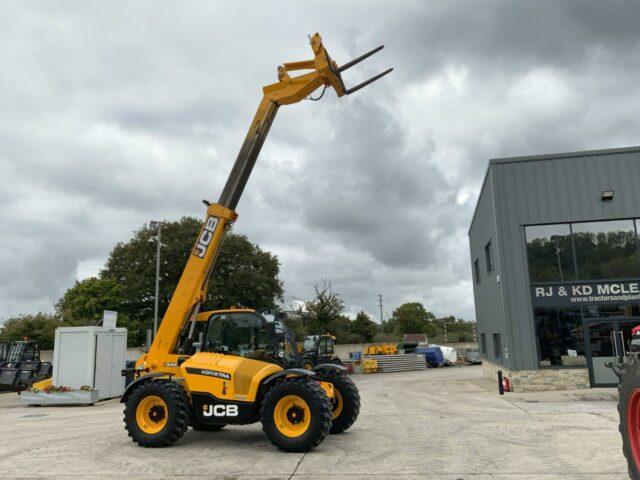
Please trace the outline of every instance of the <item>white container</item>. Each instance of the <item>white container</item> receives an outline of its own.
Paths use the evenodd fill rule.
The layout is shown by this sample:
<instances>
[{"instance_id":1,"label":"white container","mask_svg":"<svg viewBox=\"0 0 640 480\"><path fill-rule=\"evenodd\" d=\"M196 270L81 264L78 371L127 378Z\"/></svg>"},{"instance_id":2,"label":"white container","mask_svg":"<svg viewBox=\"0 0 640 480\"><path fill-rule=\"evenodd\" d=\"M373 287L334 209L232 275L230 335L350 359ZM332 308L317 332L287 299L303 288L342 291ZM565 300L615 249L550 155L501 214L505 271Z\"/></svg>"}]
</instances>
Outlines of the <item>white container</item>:
<instances>
[{"instance_id":1,"label":"white container","mask_svg":"<svg viewBox=\"0 0 640 480\"><path fill-rule=\"evenodd\" d=\"M127 337L127 332L125 328L111 328L88 326L81 327L61 327L56 329L54 350L52 383L56 386L64 386L76 389L88 385L98 391L98 398L102 399L120 396L124 390L124 378L121 374L121 370L125 368Z\"/></svg>"},{"instance_id":2,"label":"white container","mask_svg":"<svg viewBox=\"0 0 640 480\"><path fill-rule=\"evenodd\" d=\"M432 344L429 346L435 347L439 347L443 353L443 357L445 362L451 365L457 363L457 352L455 348L451 347L444 346Z\"/></svg>"}]
</instances>

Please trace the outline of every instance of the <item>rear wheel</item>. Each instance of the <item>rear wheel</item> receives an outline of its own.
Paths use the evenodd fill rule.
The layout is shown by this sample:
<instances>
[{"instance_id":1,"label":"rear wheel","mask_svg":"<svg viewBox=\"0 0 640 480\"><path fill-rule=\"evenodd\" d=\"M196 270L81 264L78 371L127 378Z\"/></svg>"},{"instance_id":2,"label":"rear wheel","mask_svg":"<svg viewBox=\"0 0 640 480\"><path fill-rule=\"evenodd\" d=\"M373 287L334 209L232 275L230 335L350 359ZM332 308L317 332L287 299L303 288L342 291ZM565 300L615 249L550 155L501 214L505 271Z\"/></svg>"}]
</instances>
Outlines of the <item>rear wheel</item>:
<instances>
[{"instance_id":1,"label":"rear wheel","mask_svg":"<svg viewBox=\"0 0 640 480\"><path fill-rule=\"evenodd\" d=\"M319 384L306 377L286 379L271 387L266 394L262 404L261 418L263 430L273 445L286 452L307 452L321 443L327 435L331 427L331 415L332 407L328 397Z\"/></svg>"},{"instance_id":2,"label":"rear wheel","mask_svg":"<svg viewBox=\"0 0 640 480\"><path fill-rule=\"evenodd\" d=\"M157 380L145 383L136 389L127 400L124 413L125 428L134 442L143 447L163 447L171 445L183 436L188 427L188 405L183 389L173 381L165 380Z\"/></svg>"},{"instance_id":3,"label":"rear wheel","mask_svg":"<svg viewBox=\"0 0 640 480\"><path fill-rule=\"evenodd\" d=\"M322 380L333 384L334 390L334 398L332 402L332 425L330 433L335 434L342 433L351 427L355 422L359 414L360 408L360 397L357 387L351 378L346 374L337 374L332 373L323 375Z\"/></svg>"}]
</instances>

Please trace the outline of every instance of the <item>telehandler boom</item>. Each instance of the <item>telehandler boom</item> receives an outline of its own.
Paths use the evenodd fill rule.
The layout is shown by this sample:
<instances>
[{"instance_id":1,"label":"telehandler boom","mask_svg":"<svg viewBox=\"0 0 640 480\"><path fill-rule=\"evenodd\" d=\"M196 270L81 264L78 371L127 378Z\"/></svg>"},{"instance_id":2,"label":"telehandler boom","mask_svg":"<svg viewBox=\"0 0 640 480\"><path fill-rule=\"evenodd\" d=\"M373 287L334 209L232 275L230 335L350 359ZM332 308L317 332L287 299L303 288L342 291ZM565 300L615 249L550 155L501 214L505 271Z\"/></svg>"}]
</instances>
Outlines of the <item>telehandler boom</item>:
<instances>
[{"instance_id":1,"label":"telehandler boom","mask_svg":"<svg viewBox=\"0 0 640 480\"><path fill-rule=\"evenodd\" d=\"M310 60L286 63L278 67L278 82L263 87L263 97L217 203L204 202L207 206L206 218L150 349L136 362L135 373L138 378L130 384L122 398L125 403L125 425L129 434L138 445L150 447L167 446L178 440L190 425L199 430L217 430L227 424L244 424L262 421L263 429L273 444L286 451L307 451L321 442L344 410L349 410L352 418L345 429L355 421L359 408L359 397L354 400L357 406L337 405L343 394L333 386L345 383L335 379L343 372L338 366L321 366L312 371L297 368L289 369L263 359L258 354L268 347L273 331L257 314L218 314L208 324L204 351L194 353L193 345L199 310L205 300L208 281L225 233L237 218L235 210L279 107L303 101L319 88L333 88L339 97L353 93L393 71L389 69L352 88L345 88L341 73L382 49L381 46L340 67L330 58L318 33L309 38L314 57ZM307 69L311 72L291 77L290 72Z\"/></svg>"}]
</instances>

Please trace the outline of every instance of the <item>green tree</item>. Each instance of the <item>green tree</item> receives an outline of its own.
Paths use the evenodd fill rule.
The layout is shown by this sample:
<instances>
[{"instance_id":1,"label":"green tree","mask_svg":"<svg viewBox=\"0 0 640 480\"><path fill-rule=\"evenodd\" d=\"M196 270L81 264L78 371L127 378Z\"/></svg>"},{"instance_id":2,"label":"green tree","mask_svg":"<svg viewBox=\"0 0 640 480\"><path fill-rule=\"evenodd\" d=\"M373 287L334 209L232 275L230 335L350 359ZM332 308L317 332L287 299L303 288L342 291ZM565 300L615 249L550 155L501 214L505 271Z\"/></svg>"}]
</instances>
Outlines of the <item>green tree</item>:
<instances>
[{"instance_id":1,"label":"green tree","mask_svg":"<svg viewBox=\"0 0 640 480\"><path fill-rule=\"evenodd\" d=\"M66 291L62 298L56 303L56 311L66 325L74 326L89 325L100 325L104 310L118 311L117 327L126 327L130 332L137 332L141 329L139 321L133 320L124 312L120 310L124 302L124 287L113 278L100 278L92 277L81 281L76 281L75 285ZM136 334L128 336L128 342L130 346L140 345Z\"/></svg>"},{"instance_id":2,"label":"green tree","mask_svg":"<svg viewBox=\"0 0 640 480\"><path fill-rule=\"evenodd\" d=\"M336 343L359 343L362 341L360 336L353 331L353 321L348 317L344 315L340 315L333 321L333 325L331 332L336 338Z\"/></svg>"},{"instance_id":3,"label":"green tree","mask_svg":"<svg viewBox=\"0 0 640 480\"><path fill-rule=\"evenodd\" d=\"M439 318L436 320L436 324L439 330L436 334L430 336L430 338L438 337L439 342L444 340L444 328L446 323L447 337L448 342L459 342L470 341L473 337L473 323L457 318L454 316L449 316L447 317Z\"/></svg>"},{"instance_id":4,"label":"green tree","mask_svg":"<svg viewBox=\"0 0 640 480\"><path fill-rule=\"evenodd\" d=\"M273 310L277 300L281 299L283 294L282 283L279 279L279 264L277 257L249 242L246 236L228 233L222 245L220 253L210 279L206 308L224 308L233 305L241 305L263 310ZM129 333L140 343L144 342L146 328L152 327L155 289L156 247L149 240L157 231L149 225L145 225L134 233L133 239L125 243L118 243L111 252L106 265L100 274L100 279L110 279L122 285L122 302L117 310L127 316L134 330ZM159 317L162 319L202 225L201 221L191 217L184 217L179 221L163 223L162 231L161 272L159 299Z\"/></svg>"},{"instance_id":5,"label":"green tree","mask_svg":"<svg viewBox=\"0 0 640 480\"><path fill-rule=\"evenodd\" d=\"M313 300L305 302L306 310L305 318L309 334L320 334L337 332L338 327L342 327L344 323L342 316L344 309L344 303L340 295L332 289L331 283L323 280L321 284L314 285L314 296Z\"/></svg>"},{"instance_id":6,"label":"green tree","mask_svg":"<svg viewBox=\"0 0 640 480\"><path fill-rule=\"evenodd\" d=\"M53 349L54 345L55 329L64 325L60 316L56 314L38 313L34 315L23 315L7 319L0 328L0 341L6 341L11 342L26 339L35 341L41 349Z\"/></svg>"},{"instance_id":7,"label":"green tree","mask_svg":"<svg viewBox=\"0 0 640 480\"><path fill-rule=\"evenodd\" d=\"M430 325L436 320L435 315L425 309L422 303L418 302L404 303L394 311L387 327L396 334L401 335L411 333L425 333L429 336Z\"/></svg>"},{"instance_id":8,"label":"green tree","mask_svg":"<svg viewBox=\"0 0 640 480\"><path fill-rule=\"evenodd\" d=\"M118 310L123 300L122 294L123 286L113 279L101 279L92 277L81 281L77 281L73 287L69 288L56 304L56 310L65 323L71 325L97 325L102 318L104 310Z\"/></svg>"},{"instance_id":9,"label":"green tree","mask_svg":"<svg viewBox=\"0 0 640 480\"><path fill-rule=\"evenodd\" d=\"M357 338L357 343L367 343L372 342L375 336L378 331L378 327L365 312L361 310L356 316L355 320L351 324L351 331Z\"/></svg>"},{"instance_id":10,"label":"green tree","mask_svg":"<svg viewBox=\"0 0 640 480\"><path fill-rule=\"evenodd\" d=\"M282 300L283 292L283 285L279 277L279 262L277 257L268 252L262 250L256 245L248 241L245 235L227 234L215 265L209 286L208 305L214 308L227 308L231 305L241 305L261 311L272 311L276 309L276 300Z\"/></svg>"}]
</instances>

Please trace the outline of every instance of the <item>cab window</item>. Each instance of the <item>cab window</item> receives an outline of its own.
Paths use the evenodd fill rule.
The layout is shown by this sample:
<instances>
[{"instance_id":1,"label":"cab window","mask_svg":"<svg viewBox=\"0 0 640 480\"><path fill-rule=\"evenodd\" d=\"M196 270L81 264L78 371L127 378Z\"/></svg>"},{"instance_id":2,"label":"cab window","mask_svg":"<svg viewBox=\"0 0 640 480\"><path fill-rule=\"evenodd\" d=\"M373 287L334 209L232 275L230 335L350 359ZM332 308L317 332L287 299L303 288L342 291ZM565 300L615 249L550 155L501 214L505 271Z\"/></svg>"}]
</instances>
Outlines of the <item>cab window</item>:
<instances>
[{"instance_id":1,"label":"cab window","mask_svg":"<svg viewBox=\"0 0 640 480\"><path fill-rule=\"evenodd\" d=\"M227 313L213 315L210 320L205 343L204 350L208 351L226 353L245 357L250 356L259 350L265 350L267 347L266 332L261 318L253 313Z\"/></svg>"},{"instance_id":2,"label":"cab window","mask_svg":"<svg viewBox=\"0 0 640 480\"><path fill-rule=\"evenodd\" d=\"M334 351L333 346L333 342L331 338L322 338L319 343L319 354L321 355L325 355L332 354Z\"/></svg>"},{"instance_id":3,"label":"cab window","mask_svg":"<svg viewBox=\"0 0 640 480\"><path fill-rule=\"evenodd\" d=\"M328 338L327 341L327 354L333 354L334 352L334 342L333 338Z\"/></svg>"}]
</instances>

